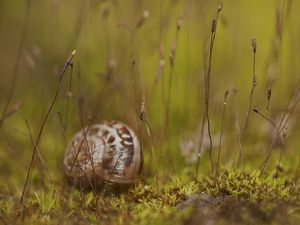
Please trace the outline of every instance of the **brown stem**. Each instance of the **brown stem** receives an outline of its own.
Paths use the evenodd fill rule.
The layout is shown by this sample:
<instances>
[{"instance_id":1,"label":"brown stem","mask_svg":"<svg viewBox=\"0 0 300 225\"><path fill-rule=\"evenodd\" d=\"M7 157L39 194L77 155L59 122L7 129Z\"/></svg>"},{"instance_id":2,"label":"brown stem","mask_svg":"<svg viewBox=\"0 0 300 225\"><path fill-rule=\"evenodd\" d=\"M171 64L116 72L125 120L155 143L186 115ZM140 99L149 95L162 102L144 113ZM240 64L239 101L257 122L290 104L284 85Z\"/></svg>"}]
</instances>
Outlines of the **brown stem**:
<instances>
[{"instance_id":1,"label":"brown stem","mask_svg":"<svg viewBox=\"0 0 300 225\"><path fill-rule=\"evenodd\" d=\"M40 139L42 135L43 130L49 115L53 108L58 97L62 82L63 78L63 76L67 68L67 67L72 65L72 60L76 52L75 49L68 58L63 67L59 75L58 83L56 91L53 99L44 118L38 134L37 139L34 146L32 155L28 170L27 169L27 174L25 182L23 188L22 194L20 200L20 205L22 205L27 185L30 175L31 169L32 169L35 156Z\"/></svg>"},{"instance_id":2,"label":"brown stem","mask_svg":"<svg viewBox=\"0 0 300 225\"><path fill-rule=\"evenodd\" d=\"M285 142L286 134L284 134L283 137L283 142L281 148L280 154L277 166L276 165L276 170L275 177L278 177L279 173L279 170L282 158L283 153L285 149Z\"/></svg>"},{"instance_id":3,"label":"brown stem","mask_svg":"<svg viewBox=\"0 0 300 225\"><path fill-rule=\"evenodd\" d=\"M223 105L222 121L221 124L221 131L220 135L219 144L217 160L216 176L216 178L219 173L219 169L220 157L221 148L223 133L224 123L226 110L226 106L227 102L226 103L227 97L229 92L227 90L225 93Z\"/></svg>"},{"instance_id":4,"label":"brown stem","mask_svg":"<svg viewBox=\"0 0 300 225\"><path fill-rule=\"evenodd\" d=\"M257 113L259 115L269 122L269 123L273 125L274 128L277 128L276 124L270 119L256 109L253 109L253 112Z\"/></svg>"},{"instance_id":5,"label":"brown stem","mask_svg":"<svg viewBox=\"0 0 300 225\"><path fill-rule=\"evenodd\" d=\"M216 15L216 19L213 19L211 26L210 46L209 51L209 56L208 67L207 72L204 73L205 93L205 103L204 116L202 121L201 128L202 132L201 133L199 146L198 153L198 158L196 168L196 177L198 177L198 171L200 162L200 158L203 138L204 125L207 120L207 127L209 139L209 154L211 165L212 172L214 172L214 164L213 160L212 151L213 142L211 132L211 125L209 115L209 109L210 89L210 82L212 63L212 57L214 44L217 30L217 26L219 15L222 9L222 5L221 3L218 7L217 13Z\"/></svg>"},{"instance_id":6,"label":"brown stem","mask_svg":"<svg viewBox=\"0 0 300 225\"><path fill-rule=\"evenodd\" d=\"M271 143L268 149L268 153L266 157L260 167L261 168L260 174L261 176L264 172L266 168L268 162L270 158L273 151L273 148L279 137L279 136L285 128L287 123L295 109L299 101L300 95L299 97L300 84L300 80L299 80L294 90L293 94L290 99L287 105L286 110L282 116L282 117L278 127L277 125L277 130ZM294 99L294 103L293 101Z\"/></svg>"},{"instance_id":7,"label":"brown stem","mask_svg":"<svg viewBox=\"0 0 300 225\"><path fill-rule=\"evenodd\" d=\"M169 119L169 114L171 103L171 98L172 82L174 74L175 63L177 46L178 39L179 33L182 23L182 16L178 18L176 33L175 38L175 39L172 46L169 58L170 63L169 78L168 87L168 91L166 105L166 112L165 125L164 129L166 130L168 129ZM180 20L180 25L178 25L179 23Z\"/></svg>"},{"instance_id":8,"label":"brown stem","mask_svg":"<svg viewBox=\"0 0 300 225\"><path fill-rule=\"evenodd\" d=\"M253 58L253 63L252 80L252 84L249 99L248 108L244 121L243 127L241 131L241 143L243 143L244 138L246 130L248 126L249 119L252 108L253 102L253 96L255 88L257 84L256 71L256 39L252 39ZM242 161L243 157L242 156L242 152L240 152L239 160L238 165L240 165Z\"/></svg>"}]
</instances>

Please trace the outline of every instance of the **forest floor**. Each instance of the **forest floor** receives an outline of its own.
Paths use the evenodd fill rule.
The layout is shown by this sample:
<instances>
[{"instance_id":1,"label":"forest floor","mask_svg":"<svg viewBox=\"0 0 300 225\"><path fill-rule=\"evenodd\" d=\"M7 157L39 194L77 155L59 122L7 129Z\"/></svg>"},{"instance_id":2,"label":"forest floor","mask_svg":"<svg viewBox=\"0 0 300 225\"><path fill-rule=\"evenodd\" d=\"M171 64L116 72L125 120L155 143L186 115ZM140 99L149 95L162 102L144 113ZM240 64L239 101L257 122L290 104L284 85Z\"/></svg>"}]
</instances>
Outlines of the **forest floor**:
<instances>
[{"instance_id":1,"label":"forest floor","mask_svg":"<svg viewBox=\"0 0 300 225\"><path fill-rule=\"evenodd\" d=\"M8 197L9 193L1 193L0 204L0 223L5 224L132 224L251 224L297 224L300 220L300 186L286 179L265 175L260 177L257 171L249 173L232 170L222 170L218 176L203 177L196 181L185 173L180 175L164 184L146 185L145 182L140 182L133 187L123 190L108 186L97 192L81 191L76 188L66 185L45 187L38 191L31 191L22 206L19 205L19 199L15 196Z\"/></svg>"}]
</instances>

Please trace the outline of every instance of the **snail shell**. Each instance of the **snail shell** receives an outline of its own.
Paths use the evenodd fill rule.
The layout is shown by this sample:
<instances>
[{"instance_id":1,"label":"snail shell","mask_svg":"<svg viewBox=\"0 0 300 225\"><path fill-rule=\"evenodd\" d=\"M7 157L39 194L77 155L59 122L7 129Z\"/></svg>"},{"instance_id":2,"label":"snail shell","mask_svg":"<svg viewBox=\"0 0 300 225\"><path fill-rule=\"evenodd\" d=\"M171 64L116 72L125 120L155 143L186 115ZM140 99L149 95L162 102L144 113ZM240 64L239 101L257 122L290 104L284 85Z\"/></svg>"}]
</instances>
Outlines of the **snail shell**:
<instances>
[{"instance_id":1,"label":"snail shell","mask_svg":"<svg viewBox=\"0 0 300 225\"><path fill-rule=\"evenodd\" d=\"M64 158L64 171L68 179L85 184L92 183L90 182L97 183L110 182L120 184L129 184L134 182L138 179L143 163L143 157L139 141L134 131L125 124L121 122L117 122L113 121L109 122L106 121L101 123L90 126L76 133L66 148Z\"/></svg>"}]
</instances>

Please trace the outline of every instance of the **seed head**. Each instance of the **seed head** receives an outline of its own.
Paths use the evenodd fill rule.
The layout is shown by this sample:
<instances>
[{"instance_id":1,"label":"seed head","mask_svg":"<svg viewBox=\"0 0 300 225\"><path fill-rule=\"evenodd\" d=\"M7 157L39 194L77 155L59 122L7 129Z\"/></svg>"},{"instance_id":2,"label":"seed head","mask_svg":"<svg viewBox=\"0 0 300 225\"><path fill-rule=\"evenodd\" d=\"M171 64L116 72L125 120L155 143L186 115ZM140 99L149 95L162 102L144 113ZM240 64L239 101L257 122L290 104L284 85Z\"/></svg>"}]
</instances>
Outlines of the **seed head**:
<instances>
[{"instance_id":1,"label":"seed head","mask_svg":"<svg viewBox=\"0 0 300 225\"><path fill-rule=\"evenodd\" d=\"M145 21L149 16L149 12L150 11L147 10L143 11L143 12L140 18L136 24L136 28L140 28L144 23Z\"/></svg>"},{"instance_id":2,"label":"seed head","mask_svg":"<svg viewBox=\"0 0 300 225\"><path fill-rule=\"evenodd\" d=\"M256 53L257 45L256 40L254 37L252 40L252 47L254 54Z\"/></svg>"},{"instance_id":3,"label":"seed head","mask_svg":"<svg viewBox=\"0 0 300 225\"><path fill-rule=\"evenodd\" d=\"M268 100L272 99L271 98L272 93L272 89L270 88L268 88L267 97Z\"/></svg>"},{"instance_id":4,"label":"seed head","mask_svg":"<svg viewBox=\"0 0 300 225\"><path fill-rule=\"evenodd\" d=\"M216 21L214 18L212 21L211 28L211 32L214 33L216 29Z\"/></svg>"},{"instance_id":5,"label":"seed head","mask_svg":"<svg viewBox=\"0 0 300 225\"><path fill-rule=\"evenodd\" d=\"M287 129L285 127L282 132L283 139L284 138L286 138L287 134Z\"/></svg>"},{"instance_id":6,"label":"seed head","mask_svg":"<svg viewBox=\"0 0 300 225\"><path fill-rule=\"evenodd\" d=\"M181 26L182 28L183 21L183 17L184 19L183 15L181 15L178 17L177 24L177 30L180 30Z\"/></svg>"},{"instance_id":7,"label":"seed head","mask_svg":"<svg viewBox=\"0 0 300 225\"><path fill-rule=\"evenodd\" d=\"M224 3L220 3L218 7L218 13L222 10L223 4Z\"/></svg>"},{"instance_id":8,"label":"seed head","mask_svg":"<svg viewBox=\"0 0 300 225\"><path fill-rule=\"evenodd\" d=\"M145 112L145 102L143 101L141 105L140 114L140 120L143 121L144 121L145 117L144 119L145 114L144 116Z\"/></svg>"}]
</instances>

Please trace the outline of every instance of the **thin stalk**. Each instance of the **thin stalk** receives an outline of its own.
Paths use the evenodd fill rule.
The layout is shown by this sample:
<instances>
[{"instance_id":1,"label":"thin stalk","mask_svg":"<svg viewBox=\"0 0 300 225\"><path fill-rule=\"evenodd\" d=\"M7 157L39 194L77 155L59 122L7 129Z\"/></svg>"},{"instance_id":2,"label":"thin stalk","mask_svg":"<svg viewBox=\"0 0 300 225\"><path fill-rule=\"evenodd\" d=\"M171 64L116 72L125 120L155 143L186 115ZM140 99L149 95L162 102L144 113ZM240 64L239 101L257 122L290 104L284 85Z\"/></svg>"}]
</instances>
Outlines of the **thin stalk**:
<instances>
[{"instance_id":1,"label":"thin stalk","mask_svg":"<svg viewBox=\"0 0 300 225\"><path fill-rule=\"evenodd\" d=\"M34 146L35 144L32 134L29 124L27 119L25 119L26 125L30 138L33 145ZM37 147L37 153L40 160L43 165L47 165L46 164L40 153L39 149Z\"/></svg>"},{"instance_id":2,"label":"thin stalk","mask_svg":"<svg viewBox=\"0 0 300 225\"><path fill-rule=\"evenodd\" d=\"M275 128L277 128L277 126L273 121L263 114L256 109L253 109L253 112L257 113L259 115L267 121Z\"/></svg>"},{"instance_id":3,"label":"thin stalk","mask_svg":"<svg viewBox=\"0 0 300 225\"><path fill-rule=\"evenodd\" d=\"M86 173L84 169L82 169L79 165L79 164L78 162L79 169L84 173L87 178L92 189L93 193L95 193L95 189L93 184L90 178ZM75 145L74 147L74 142L72 142L72 146L74 153L75 154L76 154Z\"/></svg>"},{"instance_id":4,"label":"thin stalk","mask_svg":"<svg viewBox=\"0 0 300 225\"><path fill-rule=\"evenodd\" d=\"M244 123L242 131L242 140L243 138L248 125L250 113L251 113L253 102L253 95L255 88L257 84L256 71L256 40L254 39L252 39L253 55L253 67L252 80L252 84L249 99L248 109L246 114Z\"/></svg>"},{"instance_id":5,"label":"thin stalk","mask_svg":"<svg viewBox=\"0 0 300 225\"><path fill-rule=\"evenodd\" d=\"M169 114L171 103L171 98L172 82L174 74L175 63L177 46L178 38L181 27L182 26L183 16L180 16L177 21L177 23L175 39L172 46L169 58L170 63L169 78L168 87L168 91L166 105L166 111L165 126L165 130L169 129L168 128L169 122Z\"/></svg>"},{"instance_id":6,"label":"thin stalk","mask_svg":"<svg viewBox=\"0 0 300 225\"><path fill-rule=\"evenodd\" d=\"M221 124L221 131L220 135L219 144L217 160L216 177L218 176L219 172L220 156L221 148L223 133L224 123L226 111L227 97L229 92L227 90L225 93L223 105L222 121Z\"/></svg>"},{"instance_id":7,"label":"thin stalk","mask_svg":"<svg viewBox=\"0 0 300 225\"><path fill-rule=\"evenodd\" d=\"M51 183L53 183L53 180L49 172L49 169L46 164L40 153L39 149L37 147L37 154L42 164L46 169L46 172L49 178ZM29 135L33 146L35 145L34 139L30 128L29 123L27 119L25 119L26 124ZM42 174L45 175L45 173Z\"/></svg>"},{"instance_id":8,"label":"thin stalk","mask_svg":"<svg viewBox=\"0 0 300 225\"><path fill-rule=\"evenodd\" d=\"M64 127L65 129L63 130L67 131L68 126L68 122L69 106L69 100L72 96L72 91L71 93L72 88L72 84L73 72L73 66L71 66L71 72L70 76L69 81L68 89L66 97L68 99L66 99L65 120Z\"/></svg>"},{"instance_id":9,"label":"thin stalk","mask_svg":"<svg viewBox=\"0 0 300 225\"><path fill-rule=\"evenodd\" d=\"M273 151L273 148L279 137L279 136L285 128L287 123L295 109L299 101L300 80L299 80L294 90L293 94L290 99L287 105L286 110L282 116L282 117L278 127L277 125L277 130L271 143L267 151L268 152L266 157L262 163L260 167L260 174L261 176L264 172L266 168L268 162L270 158ZM293 101L294 99L294 103Z\"/></svg>"},{"instance_id":10,"label":"thin stalk","mask_svg":"<svg viewBox=\"0 0 300 225\"><path fill-rule=\"evenodd\" d=\"M212 62L213 47L214 47L215 40L217 29L219 14L221 11L223 6L221 3L218 7L216 17L217 18L212 20L211 29L210 44L209 53L208 68L206 73L204 73L205 93L205 103L204 114L201 126L201 133L199 146L198 153L198 158L196 168L196 178L198 177L198 173L200 162L201 151L203 139L203 138L204 125L207 120L207 127L209 139L209 154L211 165L212 172L214 172L214 165L212 153L212 148L213 144L211 132L211 125L209 115L209 109L210 89L210 85Z\"/></svg>"},{"instance_id":11,"label":"thin stalk","mask_svg":"<svg viewBox=\"0 0 300 225\"><path fill-rule=\"evenodd\" d=\"M143 102L141 107L140 114L140 120L145 123L147 129L147 133L151 140L151 150L152 156L154 159L157 166L157 158L154 150L153 137L152 132L149 121L147 119L145 115L145 102Z\"/></svg>"},{"instance_id":12,"label":"thin stalk","mask_svg":"<svg viewBox=\"0 0 300 225\"><path fill-rule=\"evenodd\" d=\"M244 121L243 127L241 131L241 143L243 143L244 138L246 130L248 126L250 114L252 110L253 104L253 97L254 91L256 87L257 83L256 70L256 50L257 48L256 39L253 38L252 41L253 59L253 63L252 78L252 84L249 99L248 108ZM239 158L238 165L240 165L242 161L242 152L240 152Z\"/></svg>"},{"instance_id":13,"label":"thin stalk","mask_svg":"<svg viewBox=\"0 0 300 225\"><path fill-rule=\"evenodd\" d=\"M23 188L22 194L20 200L20 205L22 205L27 185L30 176L31 168L32 170L34 160L38 145L42 135L43 130L49 115L53 108L58 97L61 87L65 71L66 71L69 66L72 66L72 61L76 51L74 50L68 58L63 67L59 75L59 77L56 91L53 99L42 122L42 124L38 133L37 139L34 146L32 155L31 159L27 172L27 174Z\"/></svg>"},{"instance_id":14,"label":"thin stalk","mask_svg":"<svg viewBox=\"0 0 300 225\"><path fill-rule=\"evenodd\" d=\"M276 170L275 177L278 177L279 173L280 163L281 165L282 156L285 149L285 143L286 133L286 129L283 130L283 136L282 134L283 138L283 141L281 149L279 158L278 163L276 167Z\"/></svg>"}]
</instances>

